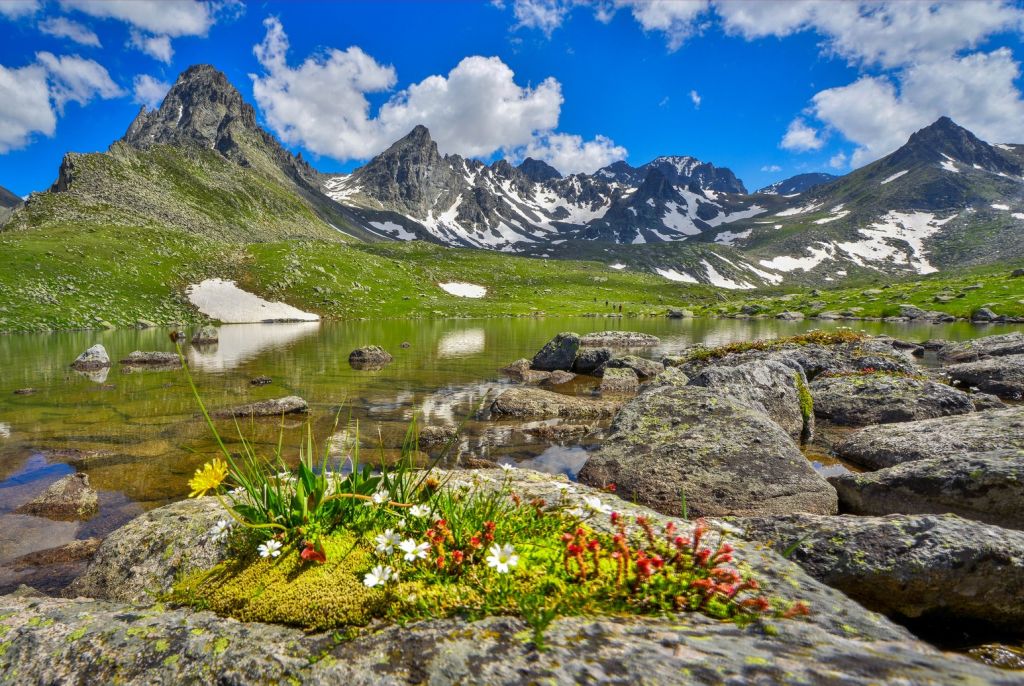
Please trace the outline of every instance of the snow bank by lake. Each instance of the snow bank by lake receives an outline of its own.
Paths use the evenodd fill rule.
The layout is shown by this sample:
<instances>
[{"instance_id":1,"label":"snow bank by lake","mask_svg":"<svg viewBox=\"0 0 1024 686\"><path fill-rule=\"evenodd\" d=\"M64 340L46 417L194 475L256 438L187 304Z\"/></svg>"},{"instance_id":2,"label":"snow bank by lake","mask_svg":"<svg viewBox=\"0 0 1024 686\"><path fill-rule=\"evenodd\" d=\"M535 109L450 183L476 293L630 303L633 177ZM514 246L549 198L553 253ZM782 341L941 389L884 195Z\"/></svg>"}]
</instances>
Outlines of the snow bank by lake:
<instances>
[{"instance_id":1,"label":"snow bank by lake","mask_svg":"<svg viewBox=\"0 0 1024 686\"><path fill-rule=\"evenodd\" d=\"M437 284L441 289L452 295L469 298L483 298L487 293L487 288L483 286L462 282L447 282Z\"/></svg>"},{"instance_id":2,"label":"snow bank by lake","mask_svg":"<svg viewBox=\"0 0 1024 686\"><path fill-rule=\"evenodd\" d=\"M208 279L197 285L190 285L186 290L186 294L191 303L204 315L224 323L257 323L269 321L319 321L320 317L315 314L305 312L284 303L266 301L258 296L241 289L233 282L220 279Z\"/></svg>"}]
</instances>

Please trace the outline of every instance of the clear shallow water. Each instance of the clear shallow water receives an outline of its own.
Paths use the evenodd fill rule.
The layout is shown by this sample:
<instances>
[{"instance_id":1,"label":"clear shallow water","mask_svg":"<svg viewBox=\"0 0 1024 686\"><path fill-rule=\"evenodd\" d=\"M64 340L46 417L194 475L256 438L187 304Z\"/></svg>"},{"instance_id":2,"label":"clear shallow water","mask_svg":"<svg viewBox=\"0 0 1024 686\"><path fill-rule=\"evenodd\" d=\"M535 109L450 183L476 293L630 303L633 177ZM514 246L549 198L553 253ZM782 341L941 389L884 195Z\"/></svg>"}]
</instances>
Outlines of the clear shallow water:
<instances>
[{"instance_id":1,"label":"clear shallow water","mask_svg":"<svg viewBox=\"0 0 1024 686\"><path fill-rule=\"evenodd\" d=\"M477 410L510 384L498 370L517 358L528 357L559 331L636 330L661 336L662 344L639 353L657 359L694 343L716 344L794 334L812 328L832 328L836 323L762 320L573 319L511 319L279 324L223 326L218 346L186 351L203 399L211 409L295 394L309 401L312 426L318 439L330 436L339 413L343 424L358 421L364 459L394 458L414 414L422 426L465 423L463 443L446 458L445 466L471 466L475 460L509 461L550 472L576 474L601 435L552 444L521 431L535 423L471 419ZM142 511L185 496L191 472L216 450L180 370L124 373L116 361L136 350L173 350L166 329L68 333L0 337L0 533L0 564L23 553L107 532ZM88 522L69 525L10 514L51 482L76 469L86 472L101 495L100 515ZM1007 331L1010 327L975 327L964 323L913 326L856 321L856 328L918 341L930 338L960 339ZM305 419L269 420L243 423L243 433L269 450L283 429L285 446L297 446ZM67 366L82 350L99 341L116 362L109 372L89 375L72 372ZM381 371L356 371L346 362L351 349L368 344L383 345L396 359ZM559 391L592 394L597 381L583 377ZM842 469L820 451L808 456L824 472ZM259 374L272 377L272 385L254 388L248 381ZM235 435L232 422L218 422L223 434ZM33 395L13 395L20 388L36 388Z\"/></svg>"}]
</instances>

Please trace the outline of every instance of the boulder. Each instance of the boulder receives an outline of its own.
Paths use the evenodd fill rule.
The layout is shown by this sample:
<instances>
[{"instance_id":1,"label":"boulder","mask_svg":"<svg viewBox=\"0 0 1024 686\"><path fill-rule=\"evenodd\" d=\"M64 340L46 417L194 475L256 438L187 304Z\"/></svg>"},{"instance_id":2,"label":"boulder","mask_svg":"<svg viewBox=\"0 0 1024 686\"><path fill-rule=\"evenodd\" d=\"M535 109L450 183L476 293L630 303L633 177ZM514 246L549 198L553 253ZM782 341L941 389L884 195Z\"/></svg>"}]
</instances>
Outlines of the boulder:
<instances>
[{"instance_id":1,"label":"boulder","mask_svg":"<svg viewBox=\"0 0 1024 686\"><path fill-rule=\"evenodd\" d=\"M946 515L892 515L884 517L820 516L800 514L783 517L765 517L735 520L747 538L766 542L779 552L791 551L790 558L817 579L849 596L871 609L890 616L912 619L964 620L1016 631L1024 624L1024 533Z\"/></svg>"},{"instance_id":2,"label":"boulder","mask_svg":"<svg viewBox=\"0 0 1024 686\"><path fill-rule=\"evenodd\" d=\"M573 367L573 371L580 374L594 374L596 370L613 357L613 353L610 348L602 347L588 347L579 349Z\"/></svg>"},{"instance_id":3,"label":"boulder","mask_svg":"<svg viewBox=\"0 0 1024 686\"><path fill-rule=\"evenodd\" d=\"M689 385L689 377L679 369L674 367L667 367L664 371L648 382L648 387L668 386L679 387L683 387Z\"/></svg>"},{"instance_id":4,"label":"boulder","mask_svg":"<svg viewBox=\"0 0 1024 686\"><path fill-rule=\"evenodd\" d=\"M972 322L983 323L988 323L996 320L1000 317L988 307L981 307L972 314L971 319Z\"/></svg>"},{"instance_id":5,"label":"boulder","mask_svg":"<svg viewBox=\"0 0 1024 686\"><path fill-rule=\"evenodd\" d=\"M706 387L738 399L747 405L762 411L779 425L795 440L812 436L814 415L811 411L805 378L800 370L772 360L750 362L734 366L709 366L689 381L690 386Z\"/></svg>"},{"instance_id":6,"label":"boulder","mask_svg":"<svg viewBox=\"0 0 1024 686\"><path fill-rule=\"evenodd\" d=\"M632 355L627 355L620 357L614 357L606 362L595 371L595 375L602 376L608 368L624 368L633 370L639 378L644 379L653 377L665 370L662 363Z\"/></svg>"},{"instance_id":7,"label":"boulder","mask_svg":"<svg viewBox=\"0 0 1024 686\"><path fill-rule=\"evenodd\" d=\"M80 371L94 371L105 368L111 367L111 361L107 352L103 345L99 344L95 344L77 357L71 365L71 368Z\"/></svg>"},{"instance_id":8,"label":"boulder","mask_svg":"<svg viewBox=\"0 0 1024 686\"><path fill-rule=\"evenodd\" d=\"M637 373L631 368L622 367L606 369L602 376L600 388L602 393L634 393L638 390L639 380Z\"/></svg>"},{"instance_id":9,"label":"boulder","mask_svg":"<svg viewBox=\"0 0 1024 686\"><path fill-rule=\"evenodd\" d=\"M551 376L550 372L534 370L530 368L531 361L523 358L512 363L500 371L513 380L528 383L539 383L545 381Z\"/></svg>"},{"instance_id":10,"label":"boulder","mask_svg":"<svg viewBox=\"0 0 1024 686\"><path fill-rule=\"evenodd\" d=\"M84 473L76 473L62 478L47 487L44 492L29 502L18 507L15 512L19 514L35 515L57 520L69 521L92 518L98 511L98 493L90 487L88 476Z\"/></svg>"},{"instance_id":11,"label":"boulder","mask_svg":"<svg viewBox=\"0 0 1024 686\"><path fill-rule=\"evenodd\" d=\"M420 428L417 442L420 449L446 445L458 437L458 427L447 425L442 426L427 426Z\"/></svg>"},{"instance_id":12,"label":"boulder","mask_svg":"<svg viewBox=\"0 0 1024 686\"><path fill-rule=\"evenodd\" d=\"M587 347L630 348L655 346L661 343L660 338L651 334L629 331L603 331L586 334L580 339L580 346Z\"/></svg>"},{"instance_id":13,"label":"boulder","mask_svg":"<svg viewBox=\"0 0 1024 686\"><path fill-rule=\"evenodd\" d=\"M391 362L393 358L389 353L380 346L371 345L359 348L351 352L348 360L351 367L358 370L374 370L382 368Z\"/></svg>"},{"instance_id":14,"label":"boulder","mask_svg":"<svg viewBox=\"0 0 1024 686\"><path fill-rule=\"evenodd\" d=\"M130 366L175 367L181 367L181 360L177 353L153 351L134 351L128 355L128 357L120 361L121 365Z\"/></svg>"},{"instance_id":15,"label":"boulder","mask_svg":"<svg viewBox=\"0 0 1024 686\"><path fill-rule=\"evenodd\" d=\"M921 378L881 374L855 375L818 377L810 385L816 417L836 424L858 426L908 421L968 413L976 409L968 394L948 385Z\"/></svg>"},{"instance_id":16,"label":"boulder","mask_svg":"<svg viewBox=\"0 0 1024 686\"><path fill-rule=\"evenodd\" d=\"M899 316L911 320L928 318L928 312L912 304L901 304L899 307Z\"/></svg>"},{"instance_id":17,"label":"boulder","mask_svg":"<svg viewBox=\"0 0 1024 686\"><path fill-rule=\"evenodd\" d=\"M76 578L81 575L88 560L99 547L101 541L98 537L80 540L73 540L65 544L28 553L0 565L0 595L13 591L23 584L27 585L48 595L58 595Z\"/></svg>"},{"instance_id":18,"label":"boulder","mask_svg":"<svg viewBox=\"0 0 1024 686\"><path fill-rule=\"evenodd\" d=\"M866 427L855 432L834 446L835 453L843 459L870 469L879 469L913 461L946 456L986 452L1003 449L1024 449L1024 405L996 410L989 410L961 415L894 424Z\"/></svg>"},{"instance_id":19,"label":"boulder","mask_svg":"<svg viewBox=\"0 0 1024 686\"><path fill-rule=\"evenodd\" d=\"M217 343L219 342L219 332L217 328L210 325L206 325L197 330L190 341L194 345L207 345Z\"/></svg>"},{"instance_id":20,"label":"boulder","mask_svg":"<svg viewBox=\"0 0 1024 686\"><path fill-rule=\"evenodd\" d=\"M560 370L558 370L548 373L548 376L541 383L545 385L553 386L568 383L575 379L576 375L573 373Z\"/></svg>"},{"instance_id":21,"label":"boulder","mask_svg":"<svg viewBox=\"0 0 1024 686\"><path fill-rule=\"evenodd\" d=\"M98 548L82 576L75 580L65 593L69 597L80 596L137 603L151 602L170 591L174 583L182 576L201 569L207 569L219 563L227 554L225 542L211 539L210 530L218 521L231 519L215 497L202 497L182 501L152 510L132 520L108 536Z\"/></svg>"},{"instance_id":22,"label":"boulder","mask_svg":"<svg viewBox=\"0 0 1024 686\"><path fill-rule=\"evenodd\" d=\"M1007 528L1024 529L1024 450L1002 450L964 455L952 455L910 462L872 472L842 474L828 478L838 493L841 512L864 515L954 513L963 517Z\"/></svg>"},{"instance_id":23,"label":"boulder","mask_svg":"<svg viewBox=\"0 0 1024 686\"><path fill-rule=\"evenodd\" d=\"M948 366L942 369L955 384L996 395L1002 398L1018 400L1024 397L1024 354L1001 356Z\"/></svg>"},{"instance_id":24,"label":"boulder","mask_svg":"<svg viewBox=\"0 0 1024 686\"><path fill-rule=\"evenodd\" d=\"M799 321L805 318L803 313L796 311L782 311L776 315L775 319L790 321Z\"/></svg>"},{"instance_id":25,"label":"boulder","mask_svg":"<svg viewBox=\"0 0 1024 686\"><path fill-rule=\"evenodd\" d=\"M272 378L268 376L264 375L260 375L250 379L250 385L255 386L263 386L268 385L272 383Z\"/></svg>"},{"instance_id":26,"label":"boulder","mask_svg":"<svg viewBox=\"0 0 1024 686\"><path fill-rule=\"evenodd\" d=\"M578 334L570 332L564 332L558 334L541 348L532 360L531 367L536 370L547 371L561 370L571 371L579 349L581 345L581 339Z\"/></svg>"},{"instance_id":27,"label":"boulder","mask_svg":"<svg viewBox=\"0 0 1024 686\"><path fill-rule=\"evenodd\" d=\"M15 395L24 396L33 395L38 391L34 388L23 388L19 389L13 390L13 394Z\"/></svg>"},{"instance_id":28,"label":"boulder","mask_svg":"<svg viewBox=\"0 0 1024 686\"><path fill-rule=\"evenodd\" d=\"M1019 332L1010 333L984 337L956 343L943 342L946 344L937 347L939 360L949 363L973 362L982 358L1024 354L1024 333Z\"/></svg>"},{"instance_id":29,"label":"boulder","mask_svg":"<svg viewBox=\"0 0 1024 686\"><path fill-rule=\"evenodd\" d=\"M290 414L302 414L308 412L308 405L305 400L297 396L287 396L287 397L256 402L215 411L210 414L216 418L269 417L273 417Z\"/></svg>"},{"instance_id":30,"label":"boulder","mask_svg":"<svg viewBox=\"0 0 1024 686\"><path fill-rule=\"evenodd\" d=\"M582 483L600 486L614 483L620 496L668 514L679 514L685 506L691 516L774 514L805 511L826 514L837 512L836 492L807 462L789 435L763 412L716 388L663 386L649 389L623 407L613 422L611 433L602 448L590 457L578 476Z\"/></svg>"},{"instance_id":31,"label":"boulder","mask_svg":"<svg viewBox=\"0 0 1024 686\"><path fill-rule=\"evenodd\" d=\"M587 424L572 424L560 423L558 424L542 424L538 426L526 427L522 429L523 433L546 441L555 442L587 435L594 431L594 426Z\"/></svg>"},{"instance_id":32,"label":"boulder","mask_svg":"<svg viewBox=\"0 0 1024 686\"><path fill-rule=\"evenodd\" d=\"M1007 405L997 396L986 393L975 392L970 394L971 401L974 403L975 409L979 411L991 409L1003 409Z\"/></svg>"},{"instance_id":33,"label":"boulder","mask_svg":"<svg viewBox=\"0 0 1024 686\"><path fill-rule=\"evenodd\" d=\"M693 318L693 312L687 309L677 308L669 308L667 312L667 317L671 319L680 319Z\"/></svg>"},{"instance_id":34,"label":"boulder","mask_svg":"<svg viewBox=\"0 0 1024 686\"><path fill-rule=\"evenodd\" d=\"M596 419L612 417L621 405L615 402L590 399L533 388L513 388L502 393L494 400L490 408L491 416L504 417L557 417L577 419Z\"/></svg>"},{"instance_id":35,"label":"boulder","mask_svg":"<svg viewBox=\"0 0 1024 686\"><path fill-rule=\"evenodd\" d=\"M1019 269L1015 269L1011 272L1010 276L1014 278L1020 277L1024 277L1024 269L1018 268Z\"/></svg>"}]
</instances>

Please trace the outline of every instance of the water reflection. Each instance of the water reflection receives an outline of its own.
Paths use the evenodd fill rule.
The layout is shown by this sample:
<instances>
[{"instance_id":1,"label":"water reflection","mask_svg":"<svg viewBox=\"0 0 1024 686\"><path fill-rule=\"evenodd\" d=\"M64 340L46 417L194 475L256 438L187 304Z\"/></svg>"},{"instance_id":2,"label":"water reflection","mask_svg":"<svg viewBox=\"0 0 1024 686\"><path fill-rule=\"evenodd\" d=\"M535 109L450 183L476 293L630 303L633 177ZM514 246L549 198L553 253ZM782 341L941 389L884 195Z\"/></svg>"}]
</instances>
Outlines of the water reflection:
<instances>
[{"instance_id":1,"label":"water reflection","mask_svg":"<svg viewBox=\"0 0 1024 686\"><path fill-rule=\"evenodd\" d=\"M472 355L483 352L486 346L486 333L483 327L450 332L441 337L438 343L438 358L454 358Z\"/></svg>"},{"instance_id":2,"label":"water reflection","mask_svg":"<svg viewBox=\"0 0 1024 686\"><path fill-rule=\"evenodd\" d=\"M4 422L0 422L0 438L6 439L10 437L11 433L11 427L9 423Z\"/></svg>"},{"instance_id":3,"label":"water reflection","mask_svg":"<svg viewBox=\"0 0 1024 686\"><path fill-rule=\"evenodd\" d=\"M106 382L110 372L110 367L95 370L83 371L76 371L75 373L81 377L85 378L97 384L103 384Z\"/></svg>"},{"instance_id":4,"label":"water reflection","mask_svg":"<svg viewBox=\"0 0 1024 686\"><path fill-rule=\"evenodd\" d=\"M300 322L295 323L242 324L224 325L219 329L219 342L213 345L193 347L188 352L189 362L194 368L209 372L228 371L254 359L266 350L284 347L317 332L320 326L320 322Z\"/></svg>"}]
</instances>

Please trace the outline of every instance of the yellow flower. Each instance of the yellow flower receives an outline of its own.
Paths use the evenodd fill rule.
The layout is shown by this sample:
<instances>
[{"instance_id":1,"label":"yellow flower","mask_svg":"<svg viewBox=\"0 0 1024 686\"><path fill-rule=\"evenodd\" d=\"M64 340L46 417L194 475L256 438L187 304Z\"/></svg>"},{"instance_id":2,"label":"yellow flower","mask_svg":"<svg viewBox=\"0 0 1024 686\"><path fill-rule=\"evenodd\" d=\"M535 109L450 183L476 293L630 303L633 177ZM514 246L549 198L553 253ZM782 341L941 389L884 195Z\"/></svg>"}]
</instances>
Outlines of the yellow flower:
<instances>
[{"instance_id":1,"label":"yellow flower","mask_svg":"<svg viewBox=\"0 0 1024 686\"><path fill-rule=\"evenodd\" d=\"M196 470L194 477L189 481L189 485L192 490L188 497L197 497L205 495L207 491L217 489L228 475L228 466L226 462L216 458Z\"/></svg>"}]
</instances>

